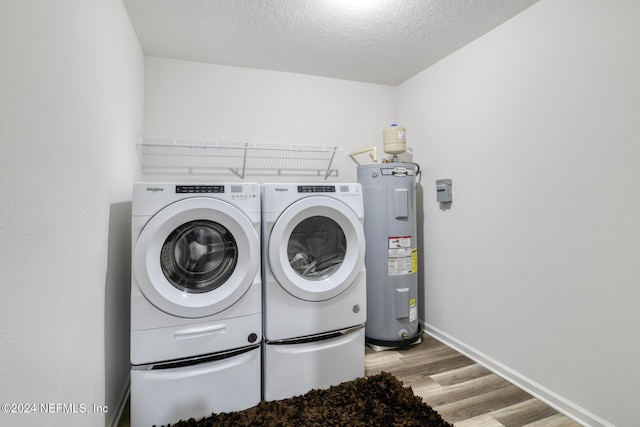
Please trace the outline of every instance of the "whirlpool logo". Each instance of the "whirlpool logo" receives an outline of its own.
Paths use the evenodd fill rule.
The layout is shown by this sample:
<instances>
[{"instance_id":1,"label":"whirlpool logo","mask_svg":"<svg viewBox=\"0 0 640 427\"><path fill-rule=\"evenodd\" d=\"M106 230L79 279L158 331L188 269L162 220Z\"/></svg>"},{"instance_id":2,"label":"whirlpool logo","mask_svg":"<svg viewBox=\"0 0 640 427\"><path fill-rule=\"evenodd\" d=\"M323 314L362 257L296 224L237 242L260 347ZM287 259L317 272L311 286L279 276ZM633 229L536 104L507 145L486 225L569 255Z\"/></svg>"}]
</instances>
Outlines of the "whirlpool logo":
<instances>
[{"instance_id":1,"label":"whirlpool logo","mask_svg":"<svg viewBox=\"0 0 640 427\"><path fill-rule=\"evenodd\" d=\"M284 188L285 187L281 188L274 188L275 191L279 193L287 192L289 191L288 188Z\"/></svg>"},{"instance_id":2,"label":"whirlpool logo","mask_svg":"<svg viewBox=\"0 0 640 427\"><path fill-rule=\"evenodd\" d=\"M146 191L154 193L159 192L165 191L164 190L164 188L160 187L147 187Z\"/></svg>"}]
</instances>

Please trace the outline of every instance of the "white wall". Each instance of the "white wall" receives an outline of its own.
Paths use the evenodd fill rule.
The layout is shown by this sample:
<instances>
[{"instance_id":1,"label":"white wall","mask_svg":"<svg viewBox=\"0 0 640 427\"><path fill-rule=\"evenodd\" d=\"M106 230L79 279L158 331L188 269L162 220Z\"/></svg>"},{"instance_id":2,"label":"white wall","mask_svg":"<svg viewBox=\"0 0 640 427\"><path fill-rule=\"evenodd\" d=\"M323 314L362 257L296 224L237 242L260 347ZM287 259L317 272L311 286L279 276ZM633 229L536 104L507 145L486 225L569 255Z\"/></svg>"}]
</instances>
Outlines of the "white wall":
<instances>
[{"instance_id":1,"label":"white wall","mask_svg":"<svg viewBox=\"0 0 640 427\"><path fill-rule=\"evenodd\" d=\"M101 426L112 420L128 374L128 314L130 209L131 189L138 169L134 137L141 131L143 100L143 57L122 3L109 0L30 1L3 1L0 17L0 249L2 288L0 299L0 379L0 403L35 403L37 413L25 414L0 413L0 425L45 426ZM40 404L67 404L67 410L80 410L84 404L88 413L43 413ZM93 404L110 406L108 415L93 413Z\"/></svg>"},{"instance_id":2,"label":"white wall","mask_svg":"<svg viewBox=\"0 0 640 427\"><path fill-rule=\"evenodd\" d=\"M373 146L382 146L382 129L396 119L396 87L295 74L207 64L150 57L145 58L145 93L144 136L153 137L205 140L340 146L342 150L336 154L336 165L339 171L338 177L330 177L328 181L356 181L356 163L349 158L348 153ZM244 181L319 181L324 177L306 175L281 177L272 175L256 175L249 170ZM145 176L146 179L240 180L235 175L225 174L218 176ZM365 154L360 160L365 163L369 160Z\"/></svg>"},{"instance_id":3,"label":"white wall","mask_svg":"<svg viewBox=\"0 0 640 427\"><path fill-rule=\"evenodd\" d=\"M636 409L640 396L640 310L640 86L637 81L640 74L640 3L633 1L570 0L560 1L543 0L498 28L399 86L399 117L411 135L416 161L422 163L424 196L423 309L421 316L430 332L483 361L591 425L636 426ZM453 204L443 210L435 201L435 179L453 178Z\"/></svg>"}]
</instances>

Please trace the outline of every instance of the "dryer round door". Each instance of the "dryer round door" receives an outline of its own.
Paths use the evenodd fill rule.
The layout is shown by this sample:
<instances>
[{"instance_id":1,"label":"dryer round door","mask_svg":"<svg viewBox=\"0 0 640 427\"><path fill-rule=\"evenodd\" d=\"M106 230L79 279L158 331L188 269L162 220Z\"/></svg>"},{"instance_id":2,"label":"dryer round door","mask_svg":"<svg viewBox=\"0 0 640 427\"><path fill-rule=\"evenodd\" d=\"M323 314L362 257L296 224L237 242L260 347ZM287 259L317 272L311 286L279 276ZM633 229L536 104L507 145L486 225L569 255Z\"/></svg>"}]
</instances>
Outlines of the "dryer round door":
<instances>
[{"instance_id":1,"label":"dryer round door","mask_svg":"<svg viewBox=\"0 0 640 427\"><path fill-rule=\"evenodd\" d=\"M315 196L302 199L289 206L276 220L270 233L268 252L270 266L275 279L289 294L306 301L322 301L334 298L349 288L361 271L364 265L365 240L361 221L352 209L335 199L321 196Z\"/></svg>"},{"instance_id":2,"label":"dryer round door","mask_svg":"<svg viewBox=\"0 0 640 427\"><path fill-rule=\"evenodd\" d=\"M195 197L178 201L166 207L152 217L142 230L135 245L133 257L133 272L142 293L157 308L172 315L191 318L203 317L215 314L229 307L241 298L251 286L260 267L260 246L258 236L254 226L244 213L230 204L217 199Z\"/></svg>"}]
</instances>

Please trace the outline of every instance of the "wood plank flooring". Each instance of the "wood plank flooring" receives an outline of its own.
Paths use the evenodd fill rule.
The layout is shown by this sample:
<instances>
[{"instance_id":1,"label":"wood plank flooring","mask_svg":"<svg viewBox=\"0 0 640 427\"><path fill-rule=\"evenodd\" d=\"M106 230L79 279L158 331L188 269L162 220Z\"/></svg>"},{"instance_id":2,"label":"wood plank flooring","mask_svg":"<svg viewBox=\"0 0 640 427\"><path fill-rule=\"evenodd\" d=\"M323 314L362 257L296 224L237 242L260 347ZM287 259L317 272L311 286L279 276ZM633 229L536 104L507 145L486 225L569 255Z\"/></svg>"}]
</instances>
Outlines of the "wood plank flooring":
<instances>
[{"instance_id":1,"label":"wood plank flooring","mask_svg":"<svg viewBox=\"0 0 640 427\"><path fill-rule=\"evenodd\" d=\"M575 427L580 425L475 362L435 339L424 333L422 343L402 349L376 352L367 347L365 359L367 377L383 371L391 373L408 386L447 421L459 427Z\"/></svg>"},{"instance_id":2,"label":"wood plank flooring","mask_svg":"<svg viewBox=\"0 0 640 427\"><path fill-rule=\"evenodd\" d=\"M410 386L416 395L420 396L447 421L458 427L581 427L579 424L521 390L475 362L435 339L424 333L422 343L402 349L377 352L367 347L365 351L365 374L369 376L385 371L395 375L406 386ZM128 403L117 427L129 427Z\"/></svg>"}]
</instances>

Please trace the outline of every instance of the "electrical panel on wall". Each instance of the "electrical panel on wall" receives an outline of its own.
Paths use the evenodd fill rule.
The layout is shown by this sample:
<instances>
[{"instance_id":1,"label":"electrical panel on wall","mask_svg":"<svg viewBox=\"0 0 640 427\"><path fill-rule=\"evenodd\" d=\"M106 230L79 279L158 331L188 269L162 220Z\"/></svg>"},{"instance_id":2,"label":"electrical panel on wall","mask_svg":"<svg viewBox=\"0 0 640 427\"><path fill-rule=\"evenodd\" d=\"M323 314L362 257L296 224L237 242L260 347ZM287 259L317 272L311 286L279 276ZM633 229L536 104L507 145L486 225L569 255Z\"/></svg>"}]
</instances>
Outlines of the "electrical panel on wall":
<instances>
[{"instance_id":1,"label":"electrical panel on wall","mask_svg":"<svg viewBox=\"0 0 640 427\"><path fill-rule=\"evenodd\" d=\"M448 203L452 202L452 179L441 179L436 181L436 201L440 203Z\"/></svg>"}]
</instances>

